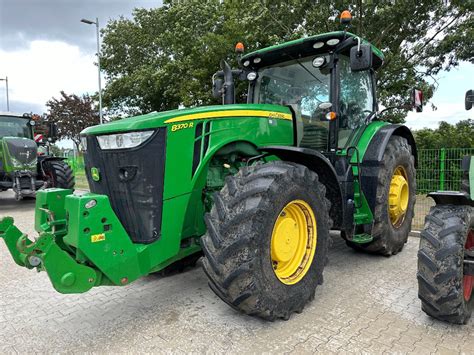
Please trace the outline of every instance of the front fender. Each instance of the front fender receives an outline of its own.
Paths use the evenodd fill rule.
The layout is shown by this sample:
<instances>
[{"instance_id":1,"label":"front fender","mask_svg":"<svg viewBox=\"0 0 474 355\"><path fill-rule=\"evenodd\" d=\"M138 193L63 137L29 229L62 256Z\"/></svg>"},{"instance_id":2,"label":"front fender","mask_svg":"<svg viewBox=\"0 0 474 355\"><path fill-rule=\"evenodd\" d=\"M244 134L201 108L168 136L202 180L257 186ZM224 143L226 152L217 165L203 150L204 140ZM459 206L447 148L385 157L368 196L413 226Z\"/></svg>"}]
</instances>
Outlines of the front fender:
<instances>
[{"instance_id":1,"label":"front fender","mask_svg":"<svg viewBox=\"0 0 474 355\"><path fill-rule=\"evenodd\" d=\"M331 202L330 216L334 223L335 227L341 226L343 218L345 206L343 202L343 195L341 186L335 169L329 160L324 155L317 151L311 149L287 146L267 146L258 148L260 150L276 156L281 160L288 161L303 165L307 167L318 174L320 182L326 187L326 196Z\"/></svg>"},{"instance_id":2,"label":"front fender","mask_svg":"<svg viewBox=\"0 0 474 355\"><path fill-rule=\"evenodd\" d=\"M39 180L44 179L45 173L45 164L50 161L63 161L67 160L66 158L49 156L39 156L38 159L38 167L37 171Z\"/></svg>"},{"instance_id":3,"label":"front fender","mask_svg":"<svg viewBox=\"0 0 474 355\"><path fill-rule=\"evenodd\" d=\"M437 192L430 192L427 196L432 198L435 201L436 205L463 205L470 206L474 207L474 202L467 193L463 192L453 191L439 191Z\"/></svg>"}]
</instances>

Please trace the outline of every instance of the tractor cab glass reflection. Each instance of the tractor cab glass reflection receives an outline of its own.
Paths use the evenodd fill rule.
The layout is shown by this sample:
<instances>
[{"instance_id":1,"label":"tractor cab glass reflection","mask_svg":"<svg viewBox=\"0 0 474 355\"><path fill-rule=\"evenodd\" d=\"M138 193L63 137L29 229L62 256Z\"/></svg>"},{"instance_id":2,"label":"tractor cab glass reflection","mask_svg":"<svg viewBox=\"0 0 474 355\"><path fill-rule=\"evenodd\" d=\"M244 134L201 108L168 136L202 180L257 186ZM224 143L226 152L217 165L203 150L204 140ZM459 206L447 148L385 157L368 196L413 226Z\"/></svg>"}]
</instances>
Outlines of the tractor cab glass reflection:
<instances>
[{"instance_id":1,"label":"tractor cab glass reflection","mask_svg":"<svg viewBox=\"0 0 474 355\"><path fill-rule=\"evenodd\" d=\"M28 124L29 120L17 117L12 117L0 116L0 138L7 137L16 137L27 138L32 139L31 130Z\"/></svg>"},{"instance_id":2,"label":"tractor cab glass reflection","mask_svg":"<svg viewBox=\"0 0 474 355\"><path fill-rule=\"evenodd\" d=\"M287 105L291 106L296 115L299 141L297 145L320 150L326 150L329 124L325 117L327 111L322 104L328 102L330 98L330 73L328 67L316 68L312 65L313 57L300 60L293 60L261 69L255 87L255 103L261 103Z\"/></svg>"}]
</instances>

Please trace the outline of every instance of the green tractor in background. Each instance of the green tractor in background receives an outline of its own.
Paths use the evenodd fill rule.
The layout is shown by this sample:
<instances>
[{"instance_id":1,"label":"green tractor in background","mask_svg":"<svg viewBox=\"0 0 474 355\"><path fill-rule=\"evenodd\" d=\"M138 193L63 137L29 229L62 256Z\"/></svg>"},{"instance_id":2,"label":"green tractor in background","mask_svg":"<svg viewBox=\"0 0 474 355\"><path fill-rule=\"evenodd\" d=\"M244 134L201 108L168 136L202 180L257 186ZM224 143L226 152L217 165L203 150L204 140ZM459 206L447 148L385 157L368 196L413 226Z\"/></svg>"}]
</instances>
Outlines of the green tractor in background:
<instances>
[{"instance_id":1,"label":"green tractor in background","mask_svg":"<svg viewBox=\"0 0 474 355\"><path fill-rule=\"evenodd\" d=\"M460 191L443 191L433 192L427 195L433 198L436 204L426 217L424 229L421 234L420 245L418 253L418 292L423 311L434 318L453 323L466 324L470 319L474 305L474 156L467 156L463 158L461 167L463 174ZM466 110L470 110L474 101L473 89L466 92L465 105Z\"/></svg>"},{"instance_id":2,"label":"green tractor in background","mask_svg":"<svg viewBox=\"0 0 474 355\"><path fill-rule=\"evenodd\" d=\"M74 178L72 170L62 158L49 155L48 144L56 139L56 129L54 124L49 125L48 139L41 134L37 134L35 140L34 128L39 121L39 117L28 114L0 113L0 192L13 189L17 200L27 197L35 197L37 190L52 187L74 189Z\"/></svg>"},{"instance_id":3,"label":"green tractor in background","mask_svg":"<svg viewBox=\"0 0 474 355\"><path fill-rule=\"evenodd\" d=\"M348 245L355 249L389 256L399 253L406 243L414 214L416 150L414 138L407 127L379 120L374 71L382 65L383 56L380 50L351 33L341 31L317 35L259 50L240 57L240 69L233 69L224 61L213 79L215 96L222 97L223 105L151 113L84 129L82 136L90 194L76 195L67 189L49 189L38 194L35 223L39 238L33 243L15 227L10 217L0 222L0 232L17 264L47 272L55 290L64 293L80 293L102 285L126 285L143 276L178 265L192 264L203 254L203 267L213 291L225 302L239 311L269 320L287 319L314 298L317 285L322 283L331 229L341 231ZM248 80L247 104L234 104L234 78ZM415 91L417 104L421 107L421 94Z\"/></svg>"}]
</instances>

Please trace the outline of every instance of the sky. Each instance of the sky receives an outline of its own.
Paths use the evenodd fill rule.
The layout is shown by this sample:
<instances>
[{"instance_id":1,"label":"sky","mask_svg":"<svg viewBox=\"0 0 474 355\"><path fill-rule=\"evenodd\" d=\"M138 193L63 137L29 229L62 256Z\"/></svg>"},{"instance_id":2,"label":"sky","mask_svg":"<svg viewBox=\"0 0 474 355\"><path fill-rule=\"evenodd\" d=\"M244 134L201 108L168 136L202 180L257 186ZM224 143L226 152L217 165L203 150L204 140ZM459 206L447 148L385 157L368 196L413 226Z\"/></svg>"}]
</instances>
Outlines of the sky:
<instances>
[{"instance_id":1,"label":"sky","mask_svg":"<svg viewBox=\"0 0 474 355\"><path fill-rule=\"evenodd\" d=\"M420 129L425 127L430 128L437 128L440 121L445 121L452 124L468 118L474 119L474 109L466 111L464 105L465 92L470 89L474 89L474 64L463 62L456 68L451 69L449 72L442 72L437 76L438 87L429 103L424 108L423 112L419 113L411 112L409 113L405 124L412 130ZM432 102L438 109L433 111L431 107Z\"/></svg>"},{"instance_id":2,"label":"sky","mask_svg":"<svg viewBox=\"0 0 474 355\"><path fill-rule=\"evenodd\" d=\"M162 5L162 0L0 0L0 78L8 77L10 110L19 113L28 112L39 113L46 112L45 103L53 97L58 97L61 90L77 94L98 92L98 84L96 60L96 38L95 25L89 25L79 22L83 18L94 20L98 17L101 28L110 20L122 16L131 18L133 9L137 7L153 8ZM0 111L6 111L6 98L5 81L0 81Z\"/></svg>"},{"instance_id":3,"label":"sky","mask_svg":"<svg viewBox=\"0 0 474 355\"><path fill-rule=\"evenodd\" d=\"M53 97L58 97L61 90L74 94L93 93L98 90L97 69L95 65L96 39L94 25L89 25L79 22L83 18L94 20L98 16L100 25L104 26L110 19L115 19L121 16L131 18L133 9L137 7L153 8L162 5L162 0L0 0L0 79L8 76L9 86L10 110L19 113L28 112L41 113L46 111L45 103ZM469 89L474 89L474 64L462 63L460 67L449 72L443 72L438 76L439 87L431 101L437 106L437 111L432 111L430 105L426 106L423 113L410 113L406 124L413 129L419 129L424 127L435 128L441 120L453 123L466 118L474 118L474 110L464 111L464 93ZM6 111L6 97L5 82L0 80L0 111Z\"/></svg>"}]
</instances>

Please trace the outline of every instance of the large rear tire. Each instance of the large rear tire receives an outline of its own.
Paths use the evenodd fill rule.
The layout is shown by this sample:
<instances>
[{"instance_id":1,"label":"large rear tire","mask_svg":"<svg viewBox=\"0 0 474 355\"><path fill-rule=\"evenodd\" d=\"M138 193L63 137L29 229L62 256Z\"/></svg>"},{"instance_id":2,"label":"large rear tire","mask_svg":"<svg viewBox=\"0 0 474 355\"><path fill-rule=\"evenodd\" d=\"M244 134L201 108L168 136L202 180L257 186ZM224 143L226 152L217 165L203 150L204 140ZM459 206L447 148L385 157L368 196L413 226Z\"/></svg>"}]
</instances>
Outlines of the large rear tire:
<instances>
[{"instance_id":1,"label":"large rear tire","mask_svg":"<svg viewBox=\"0 0 474 355\"><path fill-rule=\"evenodd\" d=\"M74 175L72 170L70 166L65 162L61 160L54 160L45 162L44 167L44 171L47 180L47 184L49 188L54 187L59 188L70 189L74 189L75 183Z\"/></svg>"},{"instance_id":2,"label":"large rear tire","mask_svg":"<svg viewBox=\"0 0 474 355\"><path fill-rule=\"evenodd\" d=\"M429 213L426 217L424 230L421 234L420 245L418 253L418 294L422 304L423 311L433 317L445 321L458 324L466 324L470 318L474 304L474 276L464 274L463 265L467 255L466 251L474 252L474 208L467 206L460 206L446 205L432 207Z\"/></svg>"},{"instance_id":3,"label":"large rear tire","mask_svg":"<svg viewBox=\"0 0 474 355\"><path fill-rule=\"evenodd\" d=\"M414 208L416 196L416 185L414 159L410 146L405 138L397 136L391 136L387 145L383 157L383 165L379 171L374 218L374 225L372 231L373 240L369 243L364 244L360 244L347 241L348 245L357 250L365 251L371 253L381 254L387 256L394 255L401 251L407 241L411 226L414 213Z\"/></svg>"},{"instance_id":4,"label":"large rear tire","mask_svg":"<svg viewBox=\"0 0 474 355\"><path fill-rule=\"evenodd\" d=\"M331 223L328 212L331 204L325 197L325 187L319 183L317 175L304 166L285 162L273 162L241 169L235 176L227 177L225 187L215 196L213 209L206 216L207 233L202 237L202 246L204 254L203 267L208 277L211 289L225 302L235 309L249 315L257 316L267 320L288 319L293 312L301 312L306 304L314 298L316 286L323 281L323 271L326 261Z\"/></svg>"}]
</instances>

